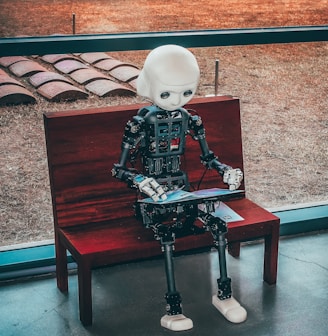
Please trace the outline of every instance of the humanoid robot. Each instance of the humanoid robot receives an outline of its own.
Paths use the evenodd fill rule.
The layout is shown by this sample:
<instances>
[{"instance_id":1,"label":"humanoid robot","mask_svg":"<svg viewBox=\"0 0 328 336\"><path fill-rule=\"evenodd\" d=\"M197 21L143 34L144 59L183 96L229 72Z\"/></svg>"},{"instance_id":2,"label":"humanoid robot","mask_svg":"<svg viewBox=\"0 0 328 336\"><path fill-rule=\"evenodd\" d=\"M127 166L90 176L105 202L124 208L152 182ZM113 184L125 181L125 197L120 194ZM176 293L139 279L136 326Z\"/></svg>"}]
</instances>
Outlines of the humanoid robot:
<instances>
[{"instance_id":1,"label":"humanoid robot","mask_svg":"<svg viewBox=\"0 0 328 336\"><path fill-rule=\"evenodd\" d=\"M156 48L149 53L137 81L137 94L151 101L152 105L140 109L135 117L127 122L123 136L121 156L118 163L113 166L112 175L154 201L149 203L136 203L136 213L142 220L145 226L153 230L155 238L160 241L164 255L168 291L165 296L167 302L166 313L161 319L161 326L174 331L187 330L193 328L193 322L183 314L180 294L176 289L172 254L175 238L183 235L195 233L203 228L193 225L198 218L204 224L203 229L211 232L219 255L220 278L218 280L218 293L212 297L212 303L230 322L237 323L243 322L247 316L246 310L232 297L231 280L227 275L225 252L226 244L225 235L227 231L227 223L212 215L215 208L215 202L205 204L167 202L167 198L173 193L180 190L188 191L190 187L186 173L181 170L181 157L184 153L186 137L190 135L200 146L202 163L209 169L215 169L229 186L230 191L238 189L243 178L243 174L240 169L234 169L218 160L207 144L202 119L183 108L195 94L199 80L200 72L196 59L192 53L183 47L175 45L167 45ZM139 156L143 171L137 171L132 164ZM156 208L157 204L167 204Z\"/></svg>"}]
</instances>

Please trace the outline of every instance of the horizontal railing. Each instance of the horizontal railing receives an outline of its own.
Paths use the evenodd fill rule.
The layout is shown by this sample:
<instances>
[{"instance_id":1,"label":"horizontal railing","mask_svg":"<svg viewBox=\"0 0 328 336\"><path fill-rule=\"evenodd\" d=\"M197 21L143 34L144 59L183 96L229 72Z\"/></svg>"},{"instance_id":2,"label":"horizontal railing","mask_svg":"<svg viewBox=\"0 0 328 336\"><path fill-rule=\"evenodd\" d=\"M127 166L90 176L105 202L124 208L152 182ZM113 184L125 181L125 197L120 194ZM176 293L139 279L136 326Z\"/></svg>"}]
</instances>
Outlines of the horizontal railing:
<instances>
[{"instance_id":1,"label":"horizontal railing","mask_svg":"<svg viewBox=\"0 0 328 336\"><path fill-rule=\"evenodd\" d=\"M297 27L284 27L241 29L209 30L205 30L162 32L144 32L109 34L77 35L62 35L23 37L0 38L0 56L38 55L58 53L93 52L104 51L108 52L117 51L144 50L149 50L164 44L176 44L181 45L187 48L225 46L264 44L314 42L328 41L328 26L301 26Z\"/></svg>"}]
</instances>

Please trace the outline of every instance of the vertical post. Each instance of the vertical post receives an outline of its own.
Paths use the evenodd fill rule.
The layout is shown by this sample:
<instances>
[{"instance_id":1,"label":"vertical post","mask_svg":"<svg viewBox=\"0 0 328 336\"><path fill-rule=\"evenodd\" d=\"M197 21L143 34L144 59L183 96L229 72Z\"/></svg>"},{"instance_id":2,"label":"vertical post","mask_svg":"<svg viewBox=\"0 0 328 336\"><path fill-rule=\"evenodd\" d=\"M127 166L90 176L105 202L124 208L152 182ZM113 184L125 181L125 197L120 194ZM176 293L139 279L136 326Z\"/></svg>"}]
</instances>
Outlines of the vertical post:
<instances>
[{"instance_id":1,"label":"vertical post","mask_svg":"<svg viewBox=\"0 0 328 336\"><path fill-rule=\"evenodd\" d=\"M215 96L219 95L218 94L218 89L219 73L219 60L216 60L215 63Z\"/></svg>"},{"instance_id":2,"label":"vertical post","mask_svg":"<svg viewBox=\"0 0 328 336\"><path fill-rule=\"evenodd\" d=\"M72 15L72 32L74 36L76 33L76 16L74 12Z\"/></svg>"}]
</instances>

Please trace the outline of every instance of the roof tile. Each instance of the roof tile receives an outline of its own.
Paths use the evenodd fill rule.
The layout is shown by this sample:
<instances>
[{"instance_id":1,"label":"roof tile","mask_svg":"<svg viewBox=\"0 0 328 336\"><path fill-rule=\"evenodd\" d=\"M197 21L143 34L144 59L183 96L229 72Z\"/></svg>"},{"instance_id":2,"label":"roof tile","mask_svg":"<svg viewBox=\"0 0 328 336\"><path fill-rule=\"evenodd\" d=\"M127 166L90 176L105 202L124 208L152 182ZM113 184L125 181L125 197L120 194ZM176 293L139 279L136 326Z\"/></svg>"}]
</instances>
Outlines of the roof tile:
<instances>
[{"instance_id":1,"label":"roof tile","mask_svg":"<svg viewBox=\"0 0 328 336\"><path fill-rule=\"evenodd\" d=\"M24 60L26 61L22 61L12 64L9 68L9 69L12 73L18 77L30 76L38 72L44 71L48 70L38 63L34 61L28 60Z\"/></svg>"},{"instance_id":2,"label":"roof tile","mask_svg":"<svg viewBox=\"0 0 328 336\"><path fill-rule=\"evenodd\" d=\"M77 70L70 74L70 77L74 80L80 84L86 84L94 80L99 79L109 79L109 77L98 71L94 69L88 68L90 69L81 69Z\"/></svg>"},{"instance_id":3,"label":"roof tile","mask_svg":"<svg viewBox=\"0 0 328 336\"><path fill-rule=\"evenodd\" d=\"M17 85L23 87L24 87L24 84L23 84L15 79L7 75L2 75L0 72L0 86L3 85L10 84Z\"/></svg>"},{"instance_id":4,"label":"roof tile","mask_svg":"<svg viewBox=\"0 0 328 336\"><path fill-rule=\"evenodd\" d=\"M77 60L77 59L78 58L73 55L69 54L49 54L41 57L42 60L48 63L53 64L57 63L57 62L70 59Z\"/></svg>"},{"instance_id":5,"label":"roof tile","mask_svg":"<svg viewBox=\"0 0 328 336\"><path fill-rule=\"evenodd\" d=\"M101 61L94 63L93 65L96 67L102 70L109 71L119 66L127 65L134 66L128 63L125 63L121 61L114 59L106 59Z\"/></svg>"},{"instance_id":6,"label":"roof tile","mask_svg":"<svg viewBox=\"0 0 328 336\"><path fill-rule=\"evenodd\" d=\"M98 62L102 60L109 59L113 58L103 52L95 52L93 53L84 53L80 55L80 58L84 61L90 64L92 64Z\"/></svg>"},{"instance_id":7,"label":"roof tile","mask_svg":"<svg viewBox=\"0 0 328 336\"><path fill-rule=\"evenodd\" d=\"M5 85L1 85L0 88L0 105L14 105L31 103L35 103L37 101L36 100L32 93L30 93L27 89L20 86L18 85L9 84Z\"/></svg>"},{"instance_id":8,"label":"roof tile","mask_svg":"<svg viewBox=\"0 0 328 336\"><path fill-rule=\"evenodd\" d=\"M70 84L63 82L58 81L56 82L49 82L44 84L37 89L37 92L45 98L52 102L67 101L81 99L86 99L88 96L88 94L82 90Z\"/></svg>"},{"instance_id":9,"label":"roof tile","mask_svg":"<svg viewBox=\"0 0 328 336\"><path fill-rule=\"evenodd\" d=\"M0 57L0 65L5 66L3 67L8 67L13 64L21 61L25 61L29 59L28 58L21 56L6 56L4 57Z\"/></svg>"},{"instance_id":10,"label":"roof tile","mask_svg":"<svg viewBox=\"0 0 328 336\"><path fill-rule=\"evenodd\" d=\"M125 95L134 95L135 93L133 90L113 81L104 79L99 79L101 80L96 80L86 85L85 88L89 91L101 97L105 97L116 94Z\"/></svg>"},{"instance_id":11,"label":"roof tile","mask_svg":"<svg viewBox=\"0 0 328 336\"><path fill-rule=\"evenodd\" d=\"M72 84L72 83L69 79L62 75L56 72L53 72L47 71L45 72L40 72L33 75L29 78L29 82L36 88L46 83L56 81L60 81Z\"/></svg>"},{"instance_id":12,"label":"roof tile","mask_svg":"<svg viewBox=\"0 0 328 336\"><path fill-rule=\"evenodd\" d=\"M119 66L110 71L109 74L115 78L119 80L124 82L128 82L138 77L140 72L140 70L130 66Z\"/></svg>"},{"instance_id":13,"label":"roof tile","mask_svg":"<svg viewBox=\"0 0 328 336\"><path fill-rule=\"evenodd\" d=\"M66 74L69 74L76 70L85 68L86 70L88 67L88 66L81 62L77 60L64 60L54 64L54 66L55 68L60 71Z\"/></svg>"}]
</instances>

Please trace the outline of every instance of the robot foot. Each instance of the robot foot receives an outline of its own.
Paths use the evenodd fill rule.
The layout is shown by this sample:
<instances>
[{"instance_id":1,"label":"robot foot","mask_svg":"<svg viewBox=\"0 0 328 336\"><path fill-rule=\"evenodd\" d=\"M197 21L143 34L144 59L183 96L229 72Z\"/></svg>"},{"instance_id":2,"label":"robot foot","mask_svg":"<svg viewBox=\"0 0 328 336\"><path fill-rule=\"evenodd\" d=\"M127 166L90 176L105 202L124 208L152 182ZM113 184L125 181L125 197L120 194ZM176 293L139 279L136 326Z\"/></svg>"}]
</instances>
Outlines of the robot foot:
<instances>
[{"instance_id":1,"label":"robot foot","mask_svg":"<svg viewBox=\"0 0 328 336\"><path fill-rule=\"evenodd\" d=\"M161 319L161 326L170 330L175 331L181 331L188 330L193 328L193 323L191 319L186 317L182 314L177 314L179 315L164 315Z\"/></svg>"},{"instance_id":2,"label":"robot foot","mask_svg":"<svg viewBox=\"0 0 328 336\"><path fill-rule=\"evenodd\" d=\"M221 313L227 320L233 323L240 323L245 321L247 317L247 313L245 309L232 297L228 299L222 300L220 300L215 294L212 298L212 303Z\"/></svg>"}]
</instances>

